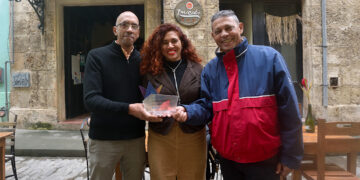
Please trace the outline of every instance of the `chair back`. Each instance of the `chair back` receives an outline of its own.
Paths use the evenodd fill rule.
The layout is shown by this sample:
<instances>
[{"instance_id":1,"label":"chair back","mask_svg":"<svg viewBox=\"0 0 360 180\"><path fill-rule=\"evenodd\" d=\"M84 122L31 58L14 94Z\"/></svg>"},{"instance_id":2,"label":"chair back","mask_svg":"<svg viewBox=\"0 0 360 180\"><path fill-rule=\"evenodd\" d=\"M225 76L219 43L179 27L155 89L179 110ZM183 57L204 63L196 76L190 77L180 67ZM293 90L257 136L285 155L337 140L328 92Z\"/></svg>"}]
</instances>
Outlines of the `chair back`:
<instances>
[{"instance_id":1,"label":"chair back","mask_svg":"<svg viewBox=\"0 0 360 180\"><path fill-rule=\"evenodd\" d=\"M347 158L354 158L351 163L347 163L349 172L356 172L356 167L352 167L352 163L356 165L356 160L357 152L360 152L360 122L327 122L323 119L318 119L318 137L317 160L318 180L323 180L325 171L325 159L326 153L342 153L353 154Z\"/></svg>"},{"instance_id":2,"label":"chair back","mask_svg":"<svg viewBox=\"0 0 360 180\"><path fill-rule=\"evenodd\" d=\"M15 137L17 121L17 116L15 113L14 117L14 121L12 122L0 122L0 132L12 132L12 135L7 138L6 145L11 147L10 148L11 154L15 154Z\"/></svg>"}]
</instances>

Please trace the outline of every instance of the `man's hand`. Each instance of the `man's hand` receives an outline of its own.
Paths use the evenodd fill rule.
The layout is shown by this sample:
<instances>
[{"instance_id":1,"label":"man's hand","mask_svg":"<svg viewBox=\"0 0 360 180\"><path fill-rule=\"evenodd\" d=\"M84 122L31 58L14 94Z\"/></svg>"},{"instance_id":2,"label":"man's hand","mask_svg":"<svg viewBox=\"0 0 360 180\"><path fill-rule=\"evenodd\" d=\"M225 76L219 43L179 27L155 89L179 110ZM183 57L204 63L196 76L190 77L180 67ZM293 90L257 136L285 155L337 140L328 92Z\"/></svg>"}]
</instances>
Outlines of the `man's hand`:
<instances>
[{"instance_id":1,"label":"man's hand","mask_svg":"<svg viewBox=\"0 0 360 180\"><path fill-rule=\"evenodd\" d=\"M293 172L293 169L291 169L288 167L279 162L277 165L276 172L276 174L281 174L279 175L285 177L291 172Z\"/></svg>"},{"instance_id":2,"label":"man's hand","mask_svg":"<svg viewBox=\"0 0 360 180\"><path fill-rule=\"evenodd\" d=\"M176 121L181 122L185 122L188 118L186 110L183 106L177 106L176 109L176 111L172 116Z\"/></svg>"},{"instance_id":3,"label":"man's hand","mask_svg":"<svg viewBox=\"0 0 360 180\"><path fill-rule=\"evenodd\" d=\"M130 104L129 107L129 114L142 120L153 122L162 122L162 118L161 118L157 116L152 115L144 109L144 105L141 103L137 103L133 104Z\"/></svg>"}]
</instances>

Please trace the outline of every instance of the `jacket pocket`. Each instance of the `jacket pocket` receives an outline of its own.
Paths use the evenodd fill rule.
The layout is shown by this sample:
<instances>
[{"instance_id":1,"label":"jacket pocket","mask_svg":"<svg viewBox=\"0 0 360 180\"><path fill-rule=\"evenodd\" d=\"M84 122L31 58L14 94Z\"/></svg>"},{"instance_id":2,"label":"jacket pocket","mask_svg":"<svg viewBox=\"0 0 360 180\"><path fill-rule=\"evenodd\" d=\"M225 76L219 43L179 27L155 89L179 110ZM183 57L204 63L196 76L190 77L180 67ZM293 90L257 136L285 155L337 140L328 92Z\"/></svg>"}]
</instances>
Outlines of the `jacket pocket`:
<instances>
[{"instance_id":1,"label":"jacket pocket","mask_svg":"<svg viewBox=\"0 0 360 180\"><path fill-rule=\"evenodd\" d=\"M229 146L227 146L229 138L227 138L227 129L230 124L229 123L229 119L227 115L228 113L228 100L223 100L221 101L212 103L213 107L213 117L212 122L210 127L211 133L211 142L212 144L217 150L223 156Z\"/></svg>"},{"instance_id":2,"label":"jacket pocket","mask_svg":"<svg viewBox=\"0 0 360 180\"><path fill-rule=\"evenodd\" d=\"M237 142L241 144L238 148L238 151L241 151L242 158L249 158L249 161L256 160L264 160L268 154L274 152L274 149L278 148L280 144L280 140L278 122L278 118L276 98L275 96L259 96L261 97L242 98L235 101L230 110L230 119L232 119L233 125L230 133L234 133L238 135L234 137Z\"/></svg>"}]
</instances>

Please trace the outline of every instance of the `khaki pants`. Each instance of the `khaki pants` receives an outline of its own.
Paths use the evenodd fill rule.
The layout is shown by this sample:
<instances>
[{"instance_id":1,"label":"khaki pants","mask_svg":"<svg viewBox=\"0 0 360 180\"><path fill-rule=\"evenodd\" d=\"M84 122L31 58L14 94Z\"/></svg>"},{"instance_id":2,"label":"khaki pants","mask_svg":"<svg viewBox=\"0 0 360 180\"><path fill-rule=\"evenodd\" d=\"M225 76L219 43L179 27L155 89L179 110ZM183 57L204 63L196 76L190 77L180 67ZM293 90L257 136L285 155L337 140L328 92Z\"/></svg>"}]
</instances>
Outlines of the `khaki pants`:
<instances>
[{"instance_id":1,"label":"khaki pants","mask_svg":"<svg viewBox=\"0 0 360 180\"><path fill-rule=\"evenodd\" d=\"M197 132L188 134L183 132L179 127L178 123L174 123L174 125L169 133L165 136L157 133L149 129L148 150L148 155L151 180L205 180L206 158L207 155L206 150L206 145L205 128Z\"/></svg>"},{"instance_id":2,"label":"khaki pants","mask_svg":"<svg viewBox=\"0 0 360 180\"><path fill-rule=\"evenodd\" d=\"M120 163L120 169L122 176L122 180L141 180L143 176L145 164L145 137L135 139L127 140L108 141L104 140L97 140L89 139L89 151L90 173L91 180L111 180L115 171L116 166L119 161Z\"/></svg>"}]
</instances>

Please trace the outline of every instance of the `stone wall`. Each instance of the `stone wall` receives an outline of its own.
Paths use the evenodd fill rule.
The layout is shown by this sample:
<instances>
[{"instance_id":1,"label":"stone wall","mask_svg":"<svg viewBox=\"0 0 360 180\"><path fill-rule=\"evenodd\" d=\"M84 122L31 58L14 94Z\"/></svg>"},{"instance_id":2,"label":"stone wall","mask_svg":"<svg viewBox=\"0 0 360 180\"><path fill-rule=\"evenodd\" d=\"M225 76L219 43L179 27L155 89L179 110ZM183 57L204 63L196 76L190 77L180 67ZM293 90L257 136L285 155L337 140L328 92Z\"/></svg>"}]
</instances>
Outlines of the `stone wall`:
<instances>
[{"instance_id":1,"label":"stone wall","mask_svg":"<svg viewBox=\"0 0 360 180\"><path fill-rule=\"evenodd\" d=\"M176 24L181 27L181 28L194 45L198 53L203 60L204 65L211 59L215 57L215 50L217 46L211 35L211 16L216 13L219 9L219 0L198 0L198 1L202 7L204 15L199 23L194 26L189 27L178 24L174 16L174 10L179 0L164 0L164 23L172 23Z\"/></svg>"},{"instance_id":2,"label":"stone wall","mask_svg":"<svg viewBox=\"0 0 360 180\"><path fill-rule=\"evenodd\" d=\"M313 88L311 92L311 101L316 118L325 118L331 121L338 120L358 121L357 119L360 115L360 63L359 59L360 53L357 42L360 32L360 2L356 0L327 0L328 75L328 82L330 77L338 77L339 81L338 87L328 87L328 107L322 106L322 65L321 0L303 0L302 10L303 24L303 75L313 83ZM29 88L11 88L11 110L19 115L19 127L28 127L32 124L40 121L56 125L59 120L59 113L58 106L62 100L58 93L59 84L56 79L63 79L57 75L58 65L56 51L56 39L57 35L55 31L56 22L55 7L55 0L46 0L45 15L45 34L38 29L39 20L35 12L27 1L15 2L15 62L11 67L11 73L28 72L31 80ZM196 48L198 53L203 60L203 65L215 56L214 52L217 47L211 36L211 25L210 18L219 8L219 0L197 0L202 6L204 14L201 20L197 25L190 27L183 26L177 23L174 17L174 9L179 0L164 0L164 22L177 24L183 29Z\"/></svg>"},{"instance_id":3,"label":"stone wall","mask_svg":"<svg viewBox=\"0 0 360 180\"><path fill-rule=\"evenodd\" d=\"M328 86L328 107L322 105L322 36L321 21L321 0L303 0L303 65L304 77L307 77L313 84L313 88L311 92L311 100L316 118L325 118L330 121L359 121L358 118L360 115L360 60L360 51L358 45L358 40L360 36L360 2L356 0L327 0L326 12L327 20L326 24L327 28L328 54L327 52L328 76L327 81L329 82L330 77L338 77L338 87Z\"/></svg>"},{"instance_id":4,"label":"stone wall","mask_svg":"<svg viewBox=\"0 0 360 180\"><path fill-rule=\"evenodd\" d=\"M15 11L14 15L15 19L14 24L14 34L15 38L14 42L15 54L15 62L11 67L11 74L25 72L30 73L30 87L12 87L10 99L11 101L11 111L19 115L18 116L19 127L28 127L32 124L40 121L43 122L53 124L57 123L56 96L56 68L55 47L54 14L55 10L54 1L46 1L45 14L45 28L44 35L38 27L39 20L34 10L31 6L28 1L23 1L15 3L14 10Z\"/></svg>"}]
</instances>

